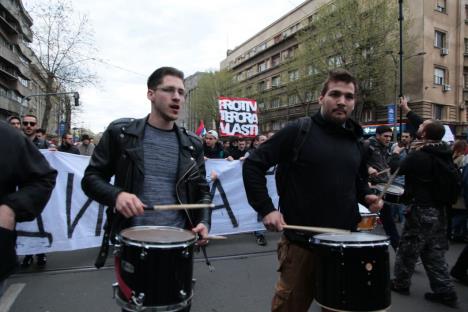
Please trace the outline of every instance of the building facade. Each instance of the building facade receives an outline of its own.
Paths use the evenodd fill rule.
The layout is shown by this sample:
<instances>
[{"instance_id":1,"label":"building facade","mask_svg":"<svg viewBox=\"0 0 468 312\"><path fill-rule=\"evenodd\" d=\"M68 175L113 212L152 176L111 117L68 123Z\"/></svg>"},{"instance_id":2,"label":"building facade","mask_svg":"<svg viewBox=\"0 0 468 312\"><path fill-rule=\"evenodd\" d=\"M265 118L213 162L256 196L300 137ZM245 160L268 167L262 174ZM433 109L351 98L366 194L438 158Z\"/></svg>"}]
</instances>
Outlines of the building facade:
<instances>
[{"instance_id":1,"label":"building facade","mask_svg":"<svg viewBox=\"0 0 468 312\"><path fill-rule=\"evenodd\" d=\"M451 126L452 131L459 136L466 134L466 103L468 99L468 0L413 0L406 2L405 20L409 21L408 35L412 40L414 47L412 53L403 53L403 93L410 97L410 107L422 117L438 119ZM239 85L238 90L239 96L257 99L260 109L260 129L264 131L279 130L290 120L318 111L318 92L292 92L286 87L289 82L299 79L300 71L291 71L287 64L290 59L294 57L298 47L297 32L313 23L314 13L322 6L330 3L330 0L310 0L303 3L274 22L234 49L227 52L227 57L221 63L220 67L231 71ZM388 107L381 105L370 109L363 109L360 122L364 124L379 124L388 123ZM391 51L396 71L399 66L398 51ZM395 78L395 88L399 79ZM389 99L381 99L383 103Z\"/></svg>"},{"instance_id":2,"label":"building facade","mask_svg":"<svg viewBox=\"0 0 468 312\"><path fill-rule=\"evenodd\" d=\"M27 98L31 95L41 94L45 92L46 72L34 53L29 46L33 39L33 34L31 28L33 24L33 20L24 8L21 0L0 0L0 119L5 119L10 115L21 116L27 113L35 114L41 122L44 112L44 108L45 102L44 97L35 97ZM56 132L57 124L51 122L47 130L50 133ZM50 115L55 116L57 112L54 106ZM52 102L57 103L58 99L54 97ZM55 120L53 116L50 120Z\"/></svg>"}]
</instances>

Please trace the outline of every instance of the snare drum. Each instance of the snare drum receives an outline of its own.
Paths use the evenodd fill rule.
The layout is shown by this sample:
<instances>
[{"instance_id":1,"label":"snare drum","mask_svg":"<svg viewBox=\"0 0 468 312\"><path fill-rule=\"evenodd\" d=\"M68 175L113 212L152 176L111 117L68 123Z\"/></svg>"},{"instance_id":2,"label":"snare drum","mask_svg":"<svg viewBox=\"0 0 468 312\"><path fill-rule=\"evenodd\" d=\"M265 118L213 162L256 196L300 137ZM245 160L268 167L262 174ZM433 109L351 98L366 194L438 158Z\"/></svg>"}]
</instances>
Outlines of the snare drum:
<instances>
[{"instance_id":1,"label":"snare drum","mask_svg":"<svg viewBox=\"0 0 468 312\"><path fill-rule=\"evenodd\" d=\"M389 258L388 248L389 242L388 237L364 233L353 233L349 234L321 234L314 236L314 248L317 252L315 274L315 298L318 304L325 308L338 311L381 311L386 309L391 305Z\"/></svg>"},{"instance_id":2,"label":"snare drum","mask_svg":"<svg viewBox=\"0 0 468 312\"><path fill-rule=\"evenodd\" d=\"M399 203L400 199L404 192L404 188L400 186L392 184L388 188L383 197L385 201L392 203ZM385 184L378 184L374 186L379 192L380 193L382 193L385 187Z\"/></svg>"},{"instance_id":3,"label":"snare drum","mask_svg":"<svg viewBox=\"0 0 468 312\"><path fill-rule=\"evenodd\" d=\"M366 207L358 203L359 207L359 212L361 216L361 221L358 223L357 228L358 231L371 231L375 229L377 222L378 218L378 214L370 212Z\"/></svg>"},{"instance_id":4,"label":"snare drum","mask_svg":"<svg viewBox=\"0 0 468 312\"><path fill-rule=\"evenodd\" d=\"M194 244L197 238L192 232L177 228L153 226L137 226L122 230L117 239L119 243L115 247L115 266L117 282L114 286L114 291L118 305L130 311L179 311L190 306L192 295L193 257Z\"/></svg>"}]
</instances>

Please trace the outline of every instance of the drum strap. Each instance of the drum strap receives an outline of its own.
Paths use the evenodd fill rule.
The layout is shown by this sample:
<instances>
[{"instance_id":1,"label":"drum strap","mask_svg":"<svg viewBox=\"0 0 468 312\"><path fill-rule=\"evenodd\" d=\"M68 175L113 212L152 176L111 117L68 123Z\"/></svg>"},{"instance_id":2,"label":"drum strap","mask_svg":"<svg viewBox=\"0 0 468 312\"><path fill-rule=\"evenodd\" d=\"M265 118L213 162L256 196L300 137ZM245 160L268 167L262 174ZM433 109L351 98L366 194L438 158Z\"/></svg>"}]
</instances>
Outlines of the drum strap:
<instances>
[{"instance_id":1,"label":"drum strap","mask_svg":"<svg viewBox=\"0 0 468 312\"><path fill-rule=\"evenodd\" d=\"M125 282L122 277L121 274L120 258L119 256L115 256L115 268L116 278L120 289L123 295L125 300L130 301L133 292L130 288Z\"/></svg>"}]
</instances>

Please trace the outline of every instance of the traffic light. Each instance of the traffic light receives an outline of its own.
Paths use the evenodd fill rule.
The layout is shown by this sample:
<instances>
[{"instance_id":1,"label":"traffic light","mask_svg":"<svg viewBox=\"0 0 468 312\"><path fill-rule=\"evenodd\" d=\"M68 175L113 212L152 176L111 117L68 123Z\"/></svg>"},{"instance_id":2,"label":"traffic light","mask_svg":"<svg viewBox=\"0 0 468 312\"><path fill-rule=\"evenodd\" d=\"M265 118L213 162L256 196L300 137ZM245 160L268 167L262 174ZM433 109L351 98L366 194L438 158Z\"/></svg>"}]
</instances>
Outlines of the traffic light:
<instances>
[{"instance_id":1,"label":"traffic light","mask_svg":"<svg viewBox=\"0 0 468 312\"><path fill-rule=\"evenodd\" d=\"M74 104L75 106L79 106L79 94L78 92L74 92L73 96L74 98Z\"/></svg>"}]
</instances>

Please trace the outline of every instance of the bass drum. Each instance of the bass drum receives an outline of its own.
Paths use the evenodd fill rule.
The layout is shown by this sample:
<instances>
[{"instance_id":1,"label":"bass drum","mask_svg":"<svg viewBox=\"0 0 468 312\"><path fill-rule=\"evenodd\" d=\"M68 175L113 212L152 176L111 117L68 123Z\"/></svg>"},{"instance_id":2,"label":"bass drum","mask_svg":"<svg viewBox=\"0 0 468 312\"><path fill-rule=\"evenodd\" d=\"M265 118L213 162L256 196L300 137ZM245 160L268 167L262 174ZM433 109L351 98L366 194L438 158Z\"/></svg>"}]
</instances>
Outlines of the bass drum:
<instances>
[{"instance_id":1,"label":"bass drum","mask_svg":"<svg viewBox=\"0 0 468 312\"><path fill-rule=\"evenodd\" d=\"M389 258L388 248L389 242L388 237L364 233L352 233L350 234L321 234L314 236L314 248L317 252L315 278L315 298L318 304L325 308L337 311L383 311L391 305Z\"/></svg>"},{"instance_id":2,"label":"bass drum","mask_svg":"<svg viewBox=\"0 0 468 312\"><path fill-rule=\"evenodd\" d=\"M194 244L197 238L192 232L178 228L153 226L138 226L125 229L118 235L119 244L115 249L115 266L117 281L117 303L128 311L179 311L185 309L190 305L192 296L193 256Z\"/></svg>"}]
</instances>

